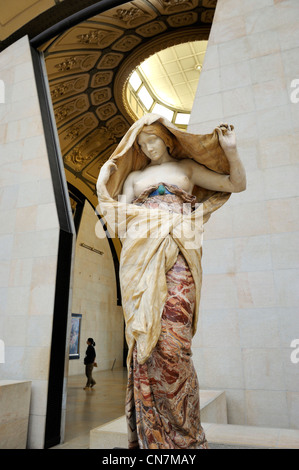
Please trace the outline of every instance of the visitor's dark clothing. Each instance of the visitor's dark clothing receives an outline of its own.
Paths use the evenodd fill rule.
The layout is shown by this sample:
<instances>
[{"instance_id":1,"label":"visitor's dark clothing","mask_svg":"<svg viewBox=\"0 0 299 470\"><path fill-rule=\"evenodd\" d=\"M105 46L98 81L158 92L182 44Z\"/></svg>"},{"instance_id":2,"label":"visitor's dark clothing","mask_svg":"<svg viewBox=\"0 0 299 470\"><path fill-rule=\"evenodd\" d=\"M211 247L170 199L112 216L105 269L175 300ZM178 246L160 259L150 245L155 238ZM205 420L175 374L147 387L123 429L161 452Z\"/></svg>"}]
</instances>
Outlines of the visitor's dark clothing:
<instances>
[{"instance_id":1,"label":"visitor's dark clothing","mask_svg":"<svg viewBox=\"0 0 299 470\"><path fill-rule=\"evenodd\" d=\"M84 359L84 363L85 365L89 364L93 364L95 360L96 355L94 347L92 345L88 345L86 352L86 355Z\"/></svg>"},{"instance_id":2,"label":"visitor's dark clothing","mask_svg":"<svg viewBox=\"0 0 299 470\"><path fill-rule=\"evenodd\" d=\"M94 363L96 355L95 349L90 343L87 348L86 353L84 360L86 377L87 377L86 387L93 387L96 383L92 376L93 366L94 368Z\"/></svg>"}]
</instances>

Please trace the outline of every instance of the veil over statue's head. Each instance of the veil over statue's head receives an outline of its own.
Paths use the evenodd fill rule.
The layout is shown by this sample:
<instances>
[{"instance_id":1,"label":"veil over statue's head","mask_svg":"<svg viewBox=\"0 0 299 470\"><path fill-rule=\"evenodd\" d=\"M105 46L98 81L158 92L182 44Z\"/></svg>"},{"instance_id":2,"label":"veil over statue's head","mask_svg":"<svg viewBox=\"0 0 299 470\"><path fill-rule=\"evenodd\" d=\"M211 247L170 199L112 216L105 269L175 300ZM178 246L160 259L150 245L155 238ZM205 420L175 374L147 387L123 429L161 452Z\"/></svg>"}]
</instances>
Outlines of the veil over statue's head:
<instances>
[{"instance_id":1,"label":"veil over statue's head","mask_svg":"<svg viewBox=\"0 0 299 470\"><path fill-rule=\"evenodd\" d=\"M107 185L107 189L111 197L115 199L121 194L123 185L128 175L133 171L144 169L150 162L149 158L144 154L138 144L138 137L141 132L156 135L162 139L168 149L170 154L173 158L180 159L190 158L203 165L213 171L223 174L229 174L229 164L224 152L219 143L217 131L215 130L210 134L201 135L189 133L179 129L173 124L165 118L156 114L148 113L134 123L124 136L109 159L113 161L117 166L118 170L111 175ZM216 192L205 189L198 186L194 186L193 193L201 203L207 199ZM225 193L228 200L229 194Z\"/></svg>"}]
</instances>

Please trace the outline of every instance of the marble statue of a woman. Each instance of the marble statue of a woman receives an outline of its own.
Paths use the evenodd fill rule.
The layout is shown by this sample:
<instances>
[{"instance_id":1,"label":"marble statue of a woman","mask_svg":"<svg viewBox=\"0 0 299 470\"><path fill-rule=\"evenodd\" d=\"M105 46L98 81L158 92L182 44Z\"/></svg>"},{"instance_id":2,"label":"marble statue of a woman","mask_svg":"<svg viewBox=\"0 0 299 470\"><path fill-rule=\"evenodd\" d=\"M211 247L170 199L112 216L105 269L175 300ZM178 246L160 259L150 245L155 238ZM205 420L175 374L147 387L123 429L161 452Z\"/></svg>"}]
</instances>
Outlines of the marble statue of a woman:
<instances>
[{"instance_id":1,"label":"marble statue of a woman","mask_svg":"<svg viewBox=\"0 0 299 470\"><path fill-rule=\"evenodd\" d=\"M197 376L192 362L191 342L196 330L201 286L201 237L203 226L213 212L224 204L233 192L243 191L246 186L245 171L238 154L234 129L229 125L223 124L216 128L212 134L204 135L191 134L178 129L163 117L148 113L131 127L107 162L102 166L97 183L97 189L101 211L109 225L116 231L122 242L120 265L120 279L128 349L128 380L126 402L129 448L158 449L195 449L209 447L200 421L199 390Z\"/></svg>"}]
</instances>

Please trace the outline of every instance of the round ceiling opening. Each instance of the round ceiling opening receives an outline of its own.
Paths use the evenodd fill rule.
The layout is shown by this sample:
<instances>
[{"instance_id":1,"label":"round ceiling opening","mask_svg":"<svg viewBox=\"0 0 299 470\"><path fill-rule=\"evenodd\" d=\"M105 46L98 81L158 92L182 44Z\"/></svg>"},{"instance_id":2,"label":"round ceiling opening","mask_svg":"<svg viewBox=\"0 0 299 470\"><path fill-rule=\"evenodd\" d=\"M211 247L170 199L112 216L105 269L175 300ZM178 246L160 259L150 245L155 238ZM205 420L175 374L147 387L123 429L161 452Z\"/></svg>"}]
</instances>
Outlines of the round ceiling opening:
<instances>
[{"instance_id":1,"label":"round ceiling opening","mask_svg":"<svg viewBox=\"0 0 299 470\"><path fill-rule=\"evenodd\" d=\"M140 118L146 113L151 112L162 115L179 127L186 128L188 124L189 120L207 45L207 41L202 40L189 42L169 47L151 56L139 65L132 73L127 83L125 96L131 112L136 119Z\"/></svg>"}]
</instances>

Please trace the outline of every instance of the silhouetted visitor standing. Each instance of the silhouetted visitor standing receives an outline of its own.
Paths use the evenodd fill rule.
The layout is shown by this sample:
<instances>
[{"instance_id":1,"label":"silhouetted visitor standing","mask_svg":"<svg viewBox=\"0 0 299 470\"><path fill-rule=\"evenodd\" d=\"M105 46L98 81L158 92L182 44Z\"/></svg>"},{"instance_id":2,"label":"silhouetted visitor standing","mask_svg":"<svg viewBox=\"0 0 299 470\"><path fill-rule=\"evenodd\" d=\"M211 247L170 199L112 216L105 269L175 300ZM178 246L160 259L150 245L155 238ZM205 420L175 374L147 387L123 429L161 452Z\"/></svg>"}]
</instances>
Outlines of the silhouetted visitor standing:
<instances>
[{"instance_id":1,"label":"silhouetted visitor standing","mask_svg":"<svg viewBox=\"0 0 299 470\"><path fill-rule=\"evenodd\" d=\"M84 359L86 378L87 376L87 381L85 386L84 389L85 390L92 388L96 383L92 376L92 373L96 356L95 347L94 349L95 343L93 339L94 338L88 338L86 342L88 346L86 352L86 354Z\"/></svg>"}]
</instances>

